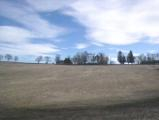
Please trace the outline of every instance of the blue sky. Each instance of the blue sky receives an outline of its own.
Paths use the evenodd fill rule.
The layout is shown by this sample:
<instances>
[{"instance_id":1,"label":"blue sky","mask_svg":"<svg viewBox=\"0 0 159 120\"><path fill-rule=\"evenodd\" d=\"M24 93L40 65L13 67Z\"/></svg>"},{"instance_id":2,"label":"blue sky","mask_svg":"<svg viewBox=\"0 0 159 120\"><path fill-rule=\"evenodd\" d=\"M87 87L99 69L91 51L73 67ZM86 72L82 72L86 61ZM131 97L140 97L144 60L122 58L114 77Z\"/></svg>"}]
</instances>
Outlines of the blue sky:
<instances>
[{"instance_id":1,"label":"blue sky","mask_svg":"<svg viewBox=\"0 0 159 120\"><path fill-rule=\"evenodd\" d=\"M130 49L133 51L136 56L142 53L146 53L159 52L159 0L132 0L134 1L126 0L104 0L100 1L94 0L0 0L0 54L4 55L8 53L19 56L20 61L34 61L35 57L40 55L53 57L57 54L60 54L64 57L71 56L79 51L86 51L95 53L102 52L110 56L114 60L116 59L116 55L119 50L122 50L126 55Z\"/></svg>"}]
</instances>

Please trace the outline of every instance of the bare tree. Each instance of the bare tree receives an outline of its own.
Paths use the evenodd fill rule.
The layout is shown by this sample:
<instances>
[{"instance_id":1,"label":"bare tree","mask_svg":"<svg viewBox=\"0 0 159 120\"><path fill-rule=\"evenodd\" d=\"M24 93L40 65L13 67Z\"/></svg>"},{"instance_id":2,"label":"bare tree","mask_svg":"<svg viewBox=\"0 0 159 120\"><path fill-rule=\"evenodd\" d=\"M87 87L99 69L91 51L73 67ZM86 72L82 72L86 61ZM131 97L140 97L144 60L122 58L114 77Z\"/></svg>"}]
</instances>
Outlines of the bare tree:
<instances>
[{"instance_id":1,"label":"bare tree","mask_svg":"<svg viewBox=\"0 0 159 120\"><path fill-rule=\"evenodd\" d=\"M9 61L13 59L12 55L10 54L6 54L5 57L6 60Z\"/></svg>"},{"instance_id":2,"label":"bare tree","mask_svg":"<svg viewBox=\"0 0 159 120\"><path fill-rule=\"evenodd\" d=\"M144 58L141 62L140 64L159 64L159 54L157 53L148 53L148 54L144 56Z\"/></svg>"},{"instance_id":3,"label":"bare tree","mask_svg":"<svg viewBox=\"0 0 159 120\"><path fill-rule=\"evenodd\" d=\"M138 61L137 60L138 64L142 64L145 60L146 61L147 58L146 57L144 54L142 54L137 57L135 58L139 60Z\"/></svg>"},{"instance_id":4,"label":"bare tree","mask_svg":"<svg viewBox=\"0 0 159 120\"><path fill-rule=\"evenodd\" d=\"M55 60L56 64L59 64L61 60L61 57L58 53L55 57Z\"/></svg>"},{"instance_id":5,"label":"bare tree","mask_svg":"<svg viewBox=\"0 0 159 120\"><path fill-rule=\"evenodd\" d=\"M76 54L72 59L73 63L76 64L96 64L94 63L101 64L107 64L108 62L108 57L103 54L105 53L100 53L96 55L91 53L89 53L86 51L82 52L80 52L76 53Z\"/></svg>"},{"instance_id":6,"label":"bare tree","mask_svg":"<svg viewBox=\"0 0 159 120\"><path fill-rule=\"evenodd\" d=\"M74 55L72 59L73 64L78 64L78 59L76 55Z\"/></svg>"},{"instance_id":7,"label":"bare tree","mask_svg":"<svg viewBox=\"0 0 159 120\"><path fill-rule=\"evenodd\" d=\"M88 52L86 51L85 51L81 53L81 62L82 64L86 64L88 56Z\"/></svg>"},{"instance_id":8,"label":"bare tree","mask_svg":"<svg viewBox=\"0 0 159 120\"><path fill-rule=\"evenodd\" d=\"M85 52L80 52L76 53L76 54L72 59L73 63L76 64L86 64L87 63L88 53L87 51L83 51Z\"/></svg>"},{"instance_id":9,"label":"bare tree","mask_svg":"<svg viewBox=\"0 0 159 120\"><path fill-rule=\"evenodd\" d=\"M82 54L78 52L75 56L75 57L77 60L77 64L82 64L81 55Z\"/></svg>"},{"instance_id":10,"label":"bare tree","mask_svg":"<svg viewBox=\"0 0 159 120\"><path fill-rule=\"evenodd\" d=\"M98 55L96 55L97 63L100 64L108 64L108 60L109 60L107 56L106 57L104 53L98 53Z\"/></svg>"},{"instance_id":11,"label":"bare tree","mask_svg":"<svg viewBox=\"0 0 159 120\"><path fill-rule=\"evenodd\" d=\"M0 61L2 61L3 57L3 55L0 55Z\"/></svg>"},{"instance_id":12,"label":"bare tree","mask_svg":"<svg viewBox=\"0 0 159 120\"><path fill-rule=\"evenodd\" d=\"M109 57L107 56L105 56L105 64L108 64L109 60Z\"/></svg>"},{"instance_id":13,"label":"bare tree","mask_svg":"<svg viewBox=\"0 0 159 120\"><path fill-rule=\"evenodd\" d=\"M46 64L48 64L50 62L51 58L52 57L46 56L44 58Z\"/></svg>"},{"instance_id":14,"label":"bare tree","mask_svg":"<svg viewBox=\"0 0 159 120\"><path fill-rule=\"evenodd\" d=\"M93 64L96 62L96 57L93 53L91 61Z\"/></svg>"},{"instance_id":15,"label":"bare tree","mask_svg":"<svg viewBox=\"0 0 159 120\"><path fill-rule=\"evenodd\" d=\"M17 57L19 56L15 56L14 59L15 62L17 62L19 58Z\"/></svg>"},{"instance_id":16,"label":"bare tree","mask_svg":"<svg viewBox=\"0 0 159 120\"><path fill-rule=\"evenodd\" d=\"M38 64L43 60L43 57L42 56L38 56L35 60Z\"/></svg>"}]
</instances>

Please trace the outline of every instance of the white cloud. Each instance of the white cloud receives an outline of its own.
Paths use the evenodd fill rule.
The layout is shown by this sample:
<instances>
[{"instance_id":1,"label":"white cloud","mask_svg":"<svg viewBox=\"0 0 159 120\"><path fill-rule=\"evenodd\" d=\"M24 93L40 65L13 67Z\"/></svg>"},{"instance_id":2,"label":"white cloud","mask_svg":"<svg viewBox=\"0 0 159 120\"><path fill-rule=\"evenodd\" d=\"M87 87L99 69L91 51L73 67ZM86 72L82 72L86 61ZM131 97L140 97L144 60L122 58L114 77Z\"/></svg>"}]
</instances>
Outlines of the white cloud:
<instances>
[{"instance_id":1,"label":"white cloud","mask_svg":"<svg viewBox=\"0 0 159 120\"><path fill-rule=\"evenodd\" d=\"M33 9L32 7L27 4L22 4L14 3L10 1L10 2L3 0L1 0L0 3L0 16L3 16L13 20L17 22L25 27L33 33L36 37L45 38L52 38L56 37L61 34L63 34L65 30L62 28L50 23L46 20L41 18L38 13L38 12Z\"/></svg>"},{"instance_id":2,"label":"white cloud","mask_svg":"<svg viewBox=\"0 0 159 120\"><path fill-rule=\"evenodd\" d=\"M30 39L34 37L31 32L21 28L8 26L0 26L0 54L4 54L8 53L16 55L35 55L33 56L40 55L46 55L54 53L58 51L60 50L55 46L50 44L35 44L31 43Z\"/></svg>"},{"instance_id":3,"label":"white cloud","mask_svg":"<svg viewBox=\"0 0 159 120\"><path fill-rule=\"evenodd\" d=\"M5 54L9 53L14 55L27 56L31 55L32 56L45 55L49 55L51 54L59 51L59 49L58 49L54 46L49 44L45 44L41 45L42 44L36 44L26 43L24 44L16 44L16 46L13 44L1 44L0 49L0 54Z\"/></svg>"},{"instance_id":4,"label":"white cloud","mask_svg":"<svg viewBox=\"0 0 159 120\"><path fill-rule=\"evenodd\" d=\"M83 49L88 47L88 45L83 43L79 43L75 45L77 46L75 48L79 49Z\"/></svg>"},{"instance_id":5,"label":"white cloud","mask_svg":"<svg viewBox=\"0 0 159 120\"><path fill-rule=\"evenodd\" d=\"M87 28L87 38L94 41L98 43L110 44L121 45L131 44L139 42L144 36L154 37L158 37L159 35L159 11L159 1L157 0L137 0L133 1L127 0L105 0L101 1L93 0L78 0L70 4L71 9L64 12L67 14L75 17L77 20L79 22ZM154 39L152 42L155 43L159 43Z\"/></svg>"},{"instance_id":6,"label":"white cloud","mask_svg":"<svg viewBox=\"0 0 159 120\"><path fill-rule=\"evenodd\" d=\"M14 43L14 44L27 42L29 38L33 37L32 33L31 32L21 28L10 26L0 26L0 43Z\"/></svg>"},{"instance_id":7,"label":"white cloud","mask_svg":"<svg viewBox=\"0 0 159 120\"><path fill-rule=\"evenodd\" d=\"M157 44L159 43L158 39L154 38L158 38L159 30L159 22L158 24L159 17L159 13L156 11L159 11L159 1L157 0L153 0L153 2L149 0L132 0L134 1L126 0L105 0L101 1L93 0L75 0L77 1L71 0L44 0L46 1L40 0L27 0L28 3L35 9L40 12L49 12L57 10L62 10L65 14L73 16L79 22L84 26L86 27L86 29L87 33L86 38L93 41L91 42L96 44L94 45L100 46L104 43L105 44L124 45L136 43L141 41L141 40L144 36L148 36L153 39L152 40L147 42Z\"/></svg>"},{"instance_id":8,"label":"white cloud","mask_svg":"<svg viewBox=\"0 0 159 120\"><path fill-rule=\"evenodd\" d=\"M36 10L31 6L23 1L15 2L7 0L0 0L0 16L6 17L7 18L15 22L16 22L15 26L0 26L0 54L4 54L8 53L16 55L42 55L46 55L54 53L60 50L59 49L59 48L51 44L33 44L30 40L36 38L38 41L38 38L43 39L49 38L56 39L56 37L61 35L61 34L65 33L65 29L50 23L46 20L42 18Z\"/></svg>"}]
</instances>

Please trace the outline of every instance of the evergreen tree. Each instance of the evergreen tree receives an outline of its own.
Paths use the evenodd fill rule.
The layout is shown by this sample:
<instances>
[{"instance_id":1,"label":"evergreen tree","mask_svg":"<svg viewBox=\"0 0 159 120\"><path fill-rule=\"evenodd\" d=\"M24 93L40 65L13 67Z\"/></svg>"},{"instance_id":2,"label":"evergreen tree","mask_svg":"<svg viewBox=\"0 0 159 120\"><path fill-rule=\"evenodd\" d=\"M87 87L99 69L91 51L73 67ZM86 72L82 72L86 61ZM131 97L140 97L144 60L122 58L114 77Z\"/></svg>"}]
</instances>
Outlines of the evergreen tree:
<instances>
[{"instance_id":1,"label":"evergreen tree","mask_svg":"<svg viewBox=\"0 0 159 120\"><path fill-rule=\"evenodd\" d=\"M126 58L123 54L122 59L122 63L123 65L126 61Z\"/></svg>"},{"instance_id":2,"label":"evergreen tree","mask_svg":"<svg viewBox=\"0 0 159 120\"><path fill-rule=\"evenodd\" d=\"M120 50L118 53L118 54L117 58L119 63L122 64L124 64L126 61L126 59L124 55Z\"/></svg>"},{"instance_id":3,"label":"evergreen tree","mask_svg":"<svg viewBox=\"0 0 159 120\"><path fill-rule=\"evenodd\" d=\"M132 52L131 49L127 56L127 62L132 64L133 62L134 64L134 57Z\"/></svg>"},{"instance_id":4,"label":"evergreen tree","mask_svg":"<svg viewBox=\"0 0 159 120\"><path fill-rule=\"evenodd\" d=\"M117 59L120 64L122 64L122 52L120 50L118 53Z\"/></svg>"}]
</instances>

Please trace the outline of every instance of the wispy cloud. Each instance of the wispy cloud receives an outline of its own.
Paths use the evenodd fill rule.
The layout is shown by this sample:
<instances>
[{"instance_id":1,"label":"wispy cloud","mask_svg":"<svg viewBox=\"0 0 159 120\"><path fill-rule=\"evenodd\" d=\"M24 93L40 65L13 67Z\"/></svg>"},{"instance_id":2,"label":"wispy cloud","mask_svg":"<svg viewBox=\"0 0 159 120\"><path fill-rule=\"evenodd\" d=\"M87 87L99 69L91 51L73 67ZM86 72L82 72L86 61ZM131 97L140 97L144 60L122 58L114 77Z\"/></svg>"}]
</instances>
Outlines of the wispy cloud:
<instances>
[{"instance_id":1,"label":"wispy cloud","mask_svg":"<svg viewBox=\"0 0 159 120\"><path fill-rule=\"evenodd\" d=\"M151 0L137 0L133 1L125 0L118 1L120 0L105 0L101 1L93 0L79 0L70 4L71 9L64 13L75 17L77 21L87 28L87 34L86 36L87 38L96 42L107 44L124 45L136 43L140 41L144 36L149 36L153 40L150 40L154 43L158 43L156 39L152 38L157 37L159 36L158 32L159 30L159 11L159 1L157 0L149 1Z\"/></svg>"},{"instance_id":2,"label":"wispy cloud","mask_svg":"<svg viewBox=\"0 0 159 120\"><path fill-rule=\"evenodd\" d=\"M59 51L59 50L56 46L49 44L34 44L30 42L32 37L34 37L31 32L21 28L8 26L0 26L0 50L1 54L12 53L15 55L42 55L49 54Z\"/></svg>"},{"instance_id":3,"label":"wispy cloud","mask_svg":"<svg viewBox=\"0 0 159 120\"><path fill-rule=\"evenodd\" d=\"M17 22L25 27L29 30L35 35L33 36L44 38L51 37L55 37L62 33L63 33L64 29L55 25L51 24L46 20L42 19L34 9L30 6L24 2L23 4L19 4L15 2L10 2L3 0L1 0L0 3L0 15L13 20Z\"/></svg>"},{"instance_id":4,"label":"wispy cloud","mask_svg":"<svg viewBox=\"0 0 159 120\"><path fill-rule=\"evenodd\" d=\"M16 44L21 43L28 42L28 39L34 37L34 35L29 31L28 30L17 27L11 26L0 26L0 42L3 43L7 43Z\"/></svg>"},{"instance_id":5,"label":"wispy cloud","mask_svg":"<svg viewBox=\"0 0 159 120\"><path fill-rule=\"evenodd\" d=\"M33 55L46 54L53 53L59 51L59 50L55 45L49 44L32 44L31 40L36 38L45 39L50 38L54 39L59 36L65 33L65 29L53 24L42 18L41 17L36 9L25 1L14 2L9 0L1 0L0 3L0 16L7 18L10 20L15 21L17 24L14 26L10 26L6 25L4 26L0 26L0 44L1 54L8 53L10 53L22 55Z\"/></svg>"},{"instance_id":6,"label":"wispy cloud","mask_svg":"<svg viewBox=\"0 0 159 120\"><path fill-rule=\"evenodd\" d=\"M40 45L42 44L34 44L26 43L24 44L17 44L16 46L12 44L2 44L0 45L0 49L1 53L5 54L10 53L12 53L13 55L28 56L26 55L31 56L45 55L49 55L55 52L57 52L60 50L53 45L47 44Z\"/></svg>"}]
</instances>

